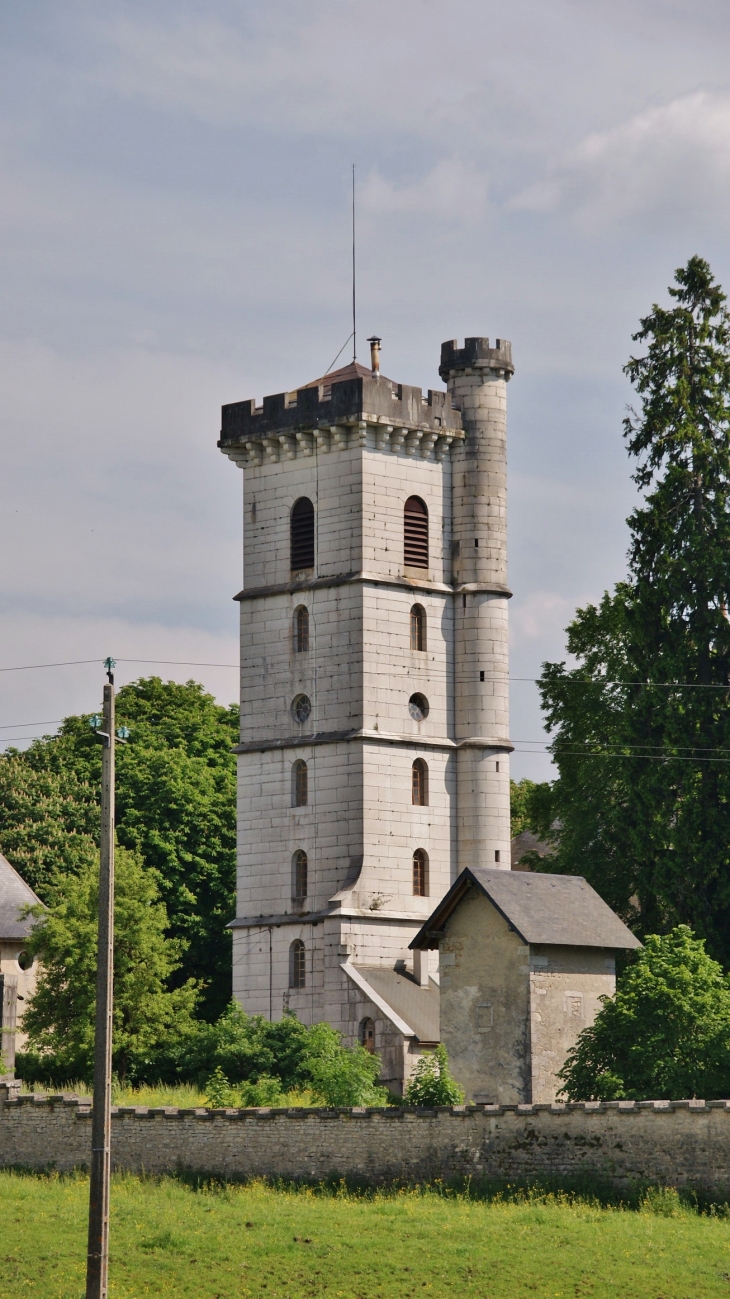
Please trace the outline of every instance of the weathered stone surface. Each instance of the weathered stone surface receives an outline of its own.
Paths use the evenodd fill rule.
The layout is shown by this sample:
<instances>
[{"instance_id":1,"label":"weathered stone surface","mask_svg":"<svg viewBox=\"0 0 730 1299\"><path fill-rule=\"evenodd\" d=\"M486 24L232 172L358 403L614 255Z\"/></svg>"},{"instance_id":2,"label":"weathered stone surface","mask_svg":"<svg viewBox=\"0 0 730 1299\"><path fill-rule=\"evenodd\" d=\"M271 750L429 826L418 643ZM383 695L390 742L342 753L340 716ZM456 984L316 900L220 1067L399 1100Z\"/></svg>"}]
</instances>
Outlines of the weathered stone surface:
<instances>
[{"instance_id":1,"label":"weathered stone surface","mask_svg":"<svg viewBox=\"0 0 730 1299\"><path fill-rule=\"evenodd\" d=\"M239 1178L259 1176L313 1180L348 1176L376 1184L395 1179L419 1180L468 1176L505 1179L600 1177L623 1189L641 1181L723 1194L730 1186L730 1101L648 1102L553 1106L486 1106L430 1110L206 1111L116 1109L112 1119L112 1157L114 1168L157 1173L191 1170ZM8 1090L0 1085L0 1165L66 1169L88 1166L91 1136L90 1110L85 1104L62 1097L6 1099Z\"/></svg>"}]
</instances>

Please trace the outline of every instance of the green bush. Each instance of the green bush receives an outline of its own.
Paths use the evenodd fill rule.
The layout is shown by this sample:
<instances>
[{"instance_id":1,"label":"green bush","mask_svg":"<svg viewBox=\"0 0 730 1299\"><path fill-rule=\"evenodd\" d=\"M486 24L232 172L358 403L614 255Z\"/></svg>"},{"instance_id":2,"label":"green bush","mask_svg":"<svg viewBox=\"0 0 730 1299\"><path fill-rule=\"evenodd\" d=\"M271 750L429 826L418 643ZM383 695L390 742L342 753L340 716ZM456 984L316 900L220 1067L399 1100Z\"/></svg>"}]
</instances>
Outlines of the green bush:
<instances>
[{"instance_id":1,"label":"green bush","mask_svg":"<svg viewBox=\"0 0 730 1299\"><path fill-rule=\"evenodd\" d=\"M571 1100L719 1098L730 1096L730 982L718 964L704 950L704 940L695 939L689 927L680 925L663 937L652 935L620 978L615 998L602 997L603 1007L592 1025L583 1031L560 1073L564 1095Z\"/></svg>"},{"instance_id":2,"label":"green bush","mask_svg":"<svg viewBox=\"0 0 730 1299\"><path fill-rule=\"evenodd\" d=\"M328 1106L383 1105L388 1103L388 1091L375 1085L380 1069L380 1058L357 1045L351 1049L342 1045L340 1034L325 1023L317 1023L310 1028L302 1069L315 1096Z\"/></svg>"},{"instance_id":3,"label":"green bush","mask_svg":"<svg viewBox=\"0 0 730 1299\"><path fill-rule=\"evenodd\" d=\"M464 1099L464 1092L450 1073L446 1048L440 1043L433 1052L425 1052L416 1065L405 1092L404 1099L406 1104L414 1106L431 1106L460 1104Z\"/></svg>"}]
</instances>

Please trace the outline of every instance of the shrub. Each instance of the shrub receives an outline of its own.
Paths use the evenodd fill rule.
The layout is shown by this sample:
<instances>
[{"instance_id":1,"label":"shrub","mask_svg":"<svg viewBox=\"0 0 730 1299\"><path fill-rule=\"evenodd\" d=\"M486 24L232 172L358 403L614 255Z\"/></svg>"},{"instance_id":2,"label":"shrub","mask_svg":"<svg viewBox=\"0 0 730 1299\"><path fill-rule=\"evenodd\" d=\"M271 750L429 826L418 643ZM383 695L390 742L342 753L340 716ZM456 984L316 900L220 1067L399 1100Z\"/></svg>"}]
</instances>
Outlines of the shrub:
<instances>
[{"instance_id":1,"label":"shrub","mask_svg":"<svg viewBox=\"0 0 730 1299\"><path fill-rule=\"evenodd\" d=\"M380 1069L380 1058L358 1045L351 1048L343 1046L340 1034L325 1023L318 1023L309 1028L307 1045L302 1067L313 1093L328 1106L381 1105L388 1103L388 1092L374 1084Z\"/></svg>"},{"instance_id":2,"label":"shrub","mask_svg":"<svg viewBox=\"0 0 730 1299\"><path fill-rule=\"evenodd\" d=\"M430 1106L460 1104L464 1098L464 1092L450 1073L446 1048L440 1043L433 1052L425 1052L418 1061L405 1091L404 1099L406 1104L416 1106Z\"/></svg>"}]
</instances>

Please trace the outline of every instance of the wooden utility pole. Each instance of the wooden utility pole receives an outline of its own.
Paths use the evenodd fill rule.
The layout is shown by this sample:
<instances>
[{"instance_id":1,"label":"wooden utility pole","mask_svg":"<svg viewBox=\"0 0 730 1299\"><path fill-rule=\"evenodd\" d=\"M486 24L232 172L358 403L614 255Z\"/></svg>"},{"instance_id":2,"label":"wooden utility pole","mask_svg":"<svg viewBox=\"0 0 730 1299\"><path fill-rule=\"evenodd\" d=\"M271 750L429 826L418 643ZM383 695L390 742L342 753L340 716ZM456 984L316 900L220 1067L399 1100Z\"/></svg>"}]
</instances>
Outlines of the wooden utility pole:
<instances>
[{"instance_id":1,"label":"wooden utility pole","mask_svg":"<svg viewBox=\"0 0 730 1299\"><path fill-rule=\"evenodd\" d=\"M102 761L101 823L97 976L92 1139L86 1293L86 1299L108 1299L108 1277L110 1155L113 998L114 877L115 729L113 659L105 663L109 682L104 688L102 727L96 732L103 744Z\"/></svg>"}]
</instances>

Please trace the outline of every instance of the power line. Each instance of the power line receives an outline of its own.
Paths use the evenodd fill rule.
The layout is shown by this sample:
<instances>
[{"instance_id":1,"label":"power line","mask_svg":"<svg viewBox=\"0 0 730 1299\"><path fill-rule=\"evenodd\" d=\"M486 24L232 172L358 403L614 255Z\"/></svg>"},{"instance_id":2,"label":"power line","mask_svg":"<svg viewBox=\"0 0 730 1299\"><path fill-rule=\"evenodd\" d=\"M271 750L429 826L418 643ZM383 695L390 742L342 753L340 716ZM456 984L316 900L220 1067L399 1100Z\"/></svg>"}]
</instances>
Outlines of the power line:
<instances>
[{"instance_id":1,"label":"power line","mask_svg":"<svg viewBox=\"0 0 730 1299\"><path fill-rule=\"evenodd\" d=\"M64 719L50 719L50 720L21 723L7 724L0 726L0 730L12 729L21 727L38 726L51 725L60 724ZM525 741L529 743L531 741Z\"/></svg>"},{"instance_id":2,"label":"power line","mask_svg":"<svg viewBox=\"0 0 730 1299\"><path fill-rule=\"evenodd\" d=\"M664 763L680 761L685 762L701 762L730 763L730 758L684 756L670 753L662 754L624 753L605 751L571 750L561 750L551 755L547 749L541 751L537 749L521 749L514 747L513 752L542 756L546 754L555 758L562 756L577 756L583 758L605 758L636 759L648 762L660 762Z\"/></svg>"},{"instance_id":3,"label":"power line","mask_svg":"<svg viewBox=\"0 0 730 1299\"><path fill-rule=\"evenodd\" d=\"M730 685L677 682L627 681L599 678L583 680L576 678L560 678L560 684L580 685L587 688L595 685L606 686L623 686L652 687L669 690L676 689L707 690L730 691ZM118 657L115 662L146 665L187 666L197 666L235 670L240 669L240 664L235 664L205 661L144 659ZM6 672L24 670L35 670L65 666L98 664L104 661L101 657L88 660L74 660L40 664L17 665L0 668L0 672ZM506 677L485 677L488 682L541 684L541 678ZM389 671L381 674L391 676Z\"/></svg>"},{"instance_id":4,"label":"power line","mask_svg":"<svg viewBox=\"0 0 730 1299\"><path fill-rule=\"evenodd\" d=\"M104 660L97 658L90 660L86 660L66 661L50 663L26 665L18 665L0 668L0 672L6 672L22 670L34 670L64 666L75 665L98 664Z\"/></svg>"}]
</instances>

